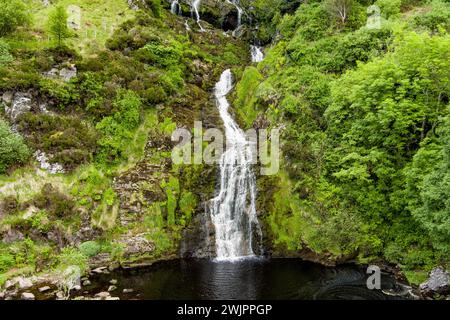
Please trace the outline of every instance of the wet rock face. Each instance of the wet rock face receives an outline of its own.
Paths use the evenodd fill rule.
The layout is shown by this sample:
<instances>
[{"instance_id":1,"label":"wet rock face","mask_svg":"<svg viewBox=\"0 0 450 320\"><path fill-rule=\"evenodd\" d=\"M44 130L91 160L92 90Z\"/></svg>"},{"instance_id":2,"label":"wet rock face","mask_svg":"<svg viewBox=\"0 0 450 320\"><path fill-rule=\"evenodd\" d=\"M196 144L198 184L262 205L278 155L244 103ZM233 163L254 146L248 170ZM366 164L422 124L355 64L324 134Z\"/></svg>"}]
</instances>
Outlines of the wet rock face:
<instances>
[{"instance_id":1,"label":"wet rock face","mask_svg":"<svg viewBox=\"0 0 450 320\"><path fill-rule=\"evenodd\" d=\"M228 2L223 0L201 0L199 11L200 17L202 21L206 21L217 29L224 28L224 31L233 30L237 27L237 20L238 14L235 6ZM192 17L192 9L191 4L193 0L179 0L180 14L185 17ZM170 9L173 1L171 0L167 0L163 2L167 9Z\"/></svg>"},{"instance_id":2,"label":"wet rock face","mask_svg":"<svg viewBox=\"0 0 450 320\"><path fill-rule=\"evenodd\" d=\"M442 294L450 294L450 280L449 276L448 271L441 267L437 267L430 272L429 279L425 282L420 285L420 290L425 296L429 296L435 293Z\"/></svg>"},{"instance_id":3,"label":"wet rock face","mask_svg":"<svg viewBox=\"0 0 450 320\"><path fill-rule=\"evenodd\" d=\"M238 26L238 12L235 10L230 10L230 12L224 16L221 28L225 31L235 30Z\"/></svg>"},{"instance_id":4,"label":"wet rock face","mask_svg":"<svg viewBox=\"0 0 450 320\"><path fill-rule=\"evenodd\" d=\"M215 239L214 226L207 212L202 214L198 214L188 228L183 232L183 236L180 248L180 256L183 258L210 258L216 256Z\"/></svg>"}]
</instances>

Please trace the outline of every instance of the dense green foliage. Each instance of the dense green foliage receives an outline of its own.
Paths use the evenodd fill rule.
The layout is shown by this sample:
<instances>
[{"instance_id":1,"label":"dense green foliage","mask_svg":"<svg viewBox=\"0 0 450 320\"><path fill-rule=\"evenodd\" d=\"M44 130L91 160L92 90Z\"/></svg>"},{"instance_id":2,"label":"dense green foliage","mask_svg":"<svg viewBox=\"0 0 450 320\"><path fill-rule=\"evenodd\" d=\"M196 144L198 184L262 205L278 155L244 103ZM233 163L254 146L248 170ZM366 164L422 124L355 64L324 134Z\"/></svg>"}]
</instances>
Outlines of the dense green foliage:
<instances>
[{"instance_id":1,"label":"dense green foliage","mask_svg":"<svg viewBox=\"0 0 450 320\"><path fill-rule=\"evenodd\" d=\"M303 5L293 14L284 14L277 27L279 33L278 40L270 49L265 60L257 67L264 78L255 71L247 70L237 88L236 107L245 124L250 128L261 109L272 125L283 125L283 170L278 177L268 177L260 182L260 188L271 192L262 197L260 206L266 213L265 220L277 250L287 253L307 248L317 252L329 252L337 259L358 255L360 261L382 258L401 265L406 269L429 268L437 263L446 263L449 259L448 235L450 210L448 192L449 159L448 154L448 139L450 51L449 37L446 32L449 10L446 1L434 1L426 6L427 10L415 12L399 23L402 10L411 10L411 1L376 1L382 12L381 29L364 28L366 1L324 1L313 1ZM338 8L346 7L349 14L345 19ZM248 97L239 92L244 88L253 94Z\"/></svg>"},{"instance_id":2,"label":"dense green foliage","mask_svg":"<svg viewBox=\"0 0 450 320\"><path fill-rule=\"evenodd\" d=\"M18 165L23 164L27 160L30 155L30 152L28 148L25 144L22 137L17 134L12 132L8 124L4 120L0 119L0 173L4 173L11 165Z\"/></svg>"},{"instance_id":3,"label":"dense green foliage","mask_svg":"<svg viewBox=\"0 0 450 320\"><path fill-rule=\"evenodd\" d=\"M58 46L61 46L64 40L69 37L71 33L67 25L68 15L65 8L59 5L55 9L49 16L48 27L51 34L54 38Z\"/></svg>"},{"instance_id":4,"label":"dense green foliage","mask_svg":"<svg viewBox=\"0 0 450 320\"><path fill-rule=\"evenodd\" d=\"M4 36L11 33L18 27L27 25L30 21L30 17L27 11L27 6L23 1L19 0L0 0L0 7L2 8L0 12L0 36Z\"/></svg>"},{"instance_id":5,"label":"dense green foliage","mask_svg":"<svg viewBox=\"0 0 450 320\"><path fill-rule=\"evenodd\" d=\"M107 256L111 262L129 264L177 255L181 237L204 211L203 203L213 196L216 171L205 165L177 167L171 160L171 134L176 127L192 128L194 120L205 120L208 126L218 123L210 93L222 70L232 68L237 84L230 96L238 120L244 128L282 127L282 167L278 175L258 178L258 205L269 251L287 256L313 252L322 260L347 261L354 258L361 262L381 260L400 265L411 280L422 279L422 271L450 261L450 133L449 98L450 50L448 1L392 0L308 0L241 0L246 12L241 40L205 24L206 32L198 32L193 22L187 31L184 18L168 14L161 0L147 0L145 9L130 12L125 1L99 1L97 12L92 1L73 1L87 9L81 30L68 31L65 0L45 8L35 2L33 28L25 28L30 21L21 1L0 1L0 94L22 92L32 95L32 110L17 117L13 134L10 123L0 121L0 239L0 283L15 275L55 270L59 273L73 265L85 271L92 259ZM66 174L50 175L28 159L35 149L51 155L49 162L63 164ZM245 40L266 45L264 62L249 65L249 48ZM366 26L372 3L381 8L380 29ZM74 69L78 72L68 81L48 71ZM144 242L149 247L135 253L126 241ZM2 118L6 116L7 99L0 104ZM49 112L39 111L42 101ZM105 2L115 9L107 13Z\"/></svg>"}]
</instances>

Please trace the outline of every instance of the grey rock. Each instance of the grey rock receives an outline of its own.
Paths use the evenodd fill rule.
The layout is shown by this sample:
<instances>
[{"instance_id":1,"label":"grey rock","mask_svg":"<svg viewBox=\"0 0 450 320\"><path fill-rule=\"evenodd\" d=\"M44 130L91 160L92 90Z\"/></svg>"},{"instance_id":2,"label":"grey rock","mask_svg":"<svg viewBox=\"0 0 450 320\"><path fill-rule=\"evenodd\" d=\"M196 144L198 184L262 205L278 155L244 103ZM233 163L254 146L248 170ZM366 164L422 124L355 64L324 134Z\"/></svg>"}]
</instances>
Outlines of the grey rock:
<instances>
[{"instance_id":1,"label":"grey rock","mask_svg":"<svg viewBox=\"0 0 450 320\"><path fill-rule=\"evenodd\" d=\"M135 291L132 289L123 289L123 293L126 294L132 293Z\"/></svg>"},{"instance_id":2,"label":"grey rock","mask_svg":"<svg viewBox=\"0 0 450 320\"><path fill-rule=\"evenodd\" d=\"M9 244L14 242L23 240L24 239L24 235L21 232L14 229L11 229L4 233L2 240L5 244Z\"/></svg>"},{"instance_id":3,"label":"grey rock","mask_svg":"<svg viewBox=\"0 0 450 320\"><path fill-rule=\"evenodd\" d=\"M38 291L42 293L45 292L49 291L51 288L49 286L45 286L38 289Z\"/></svg>"},{"instance_id":4,"label":"grey rock","mask_svg":"<svg viewBox=\"0 0 450 320\"><path fill-rule=\"evenodd\" d=\"M104 273L105 269L106 271L106 267L99 267L97 268L92 270L93 273L101 274Z\"/></svg>"},{"instance_id":5,"label":"grey rock","mask_svg":"<svg viewBox=\"0 0 450 320\"><path fill-rule=\"evenodd\" d=\"M18 281L11 280L7 280L5 283L4 288L7 290L13 287L17 282Z\"/></svg>"},{"instance_id":6,"label":"grey rock","mask_svg":"<svg viewBox=\"0 0 450 320\"><path fill-rule=\"evenodd\" d=\"M24 300L35 300L35 298L34 294L26 292L25 292L21 294L21 299Z\"/></svg>"},{"instance_id":7,"label":"grey rock","mask_svg":"<svg viewBox=\"0 0 450 320\"><path fill-rule=\"evenodd\" d=\"M56 294L56 298L59 300L63 300L65 297L63 292L62 291L58 291Z\"/></svg>"},{"instance_id":8,"label":"grey rock","mask_svg":"<svg viewBox=\"0 0 450 320\"><path fill-rule=\"evenodd\" d=\"M100 298L101 300L105 300L110 297L111 297L110 293L108 292L99 292L101 293L97 293L95 296L96 298Z\"/></svg>"},{"instance_id":9,"label":"grey rock","mask_svg":"<svg viewBox=\"0 0 450 320\"><path fill-rule=\"evenodd\" d=\"M12 101L11 106L6 106L5 111L6 114L12 122L16 122L17 118L24 113L29 112L32 108L32 98L30 94L28 93L18 92L14 94Z\"/></svg>"},{"instance_id":10,"label":"grey rock","mask_svg":"<svg viewBox=\"0 0 450 320\"><path fill-rule=\"evenodd\" d=\"M110 287L109 285L108 292L111 292L117 290L117 287L113 285L111 285Z\"/></svg>"},{"instance_id":11,"label":"grey rock","mask_svg":"<svg viewBox=\"0 0 450 320\"><path fill-rule=\"evenodd\" d=\"M449 287L450 281L448 272L442 267L437 267L430 272L429 279L425 282L420 285L420 289L422 293L426 295L434 293L444 294L450 292L450 285Z\"/></svg>"},{"instance_id":12,"label":"grey rock","mask_svg":"<svg viewBox=\"0 0 450 320\"><path fill-rule=\"evenodd\" d=\"M69 68L64 68L59 71L59 76L63 81L67 82L69 81L73 78L77 76L77 68L74 66L73 66Z\"/></svg>"},{"instance_id":13,"label":"grey rock","mask_svg":"<svg viewBox=\"0 0 450 320\"><path fill-rule=\"evenodd\" d=\"M2 96L2 102L6 104L6 105L10 105L13 99L13 93L9 91L5 92L4 92Z\"/></svg>"},{"instance_id":14,"label":"grey rock","mask_svg":"<svg viewBox=\"0 0 450 320\"><path fill-rule=\"evenodd\" d=\"M27 289L33 286L33 284L31 280L27 278L19 277L17 279L17 283L20 289L22 290Z\"/></svg>"},{"instance_id":15,"label":"grey rock","mask_svg":"<svg viewBox=\"0 0 450 320\"><path fill-rule=\"evenodd\" d=\"M119 282L115 279L111 279L109 282L110 284L115 285Z\"/></svg>"},{"instance_id":16,"label":"grey rock","mask_svg":"<svg viewBox=\"0 0 450 320\"><path fill-rule=\"evenodd\" d=\"M84 280L82 284L84 285L82 286L90 286L91 284L92 283L88 280Z\"/></svg>"}]
</instances>

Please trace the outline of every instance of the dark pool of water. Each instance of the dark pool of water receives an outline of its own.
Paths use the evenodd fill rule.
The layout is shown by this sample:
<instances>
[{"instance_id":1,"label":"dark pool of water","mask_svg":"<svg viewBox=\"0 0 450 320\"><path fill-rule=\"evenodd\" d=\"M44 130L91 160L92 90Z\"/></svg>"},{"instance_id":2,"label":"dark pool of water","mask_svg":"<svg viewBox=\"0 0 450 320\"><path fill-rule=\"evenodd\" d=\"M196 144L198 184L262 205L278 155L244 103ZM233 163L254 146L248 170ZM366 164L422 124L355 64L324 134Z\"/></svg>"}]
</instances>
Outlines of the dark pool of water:
<instances>
[{"instance_id":1,"label":"dark pool of water","mask_svg":"<svg viewBox=\"0 0 450 320\"><path fill-rule=\"evenodd\" d=\"M403 287L396 282L392 275L382 273L381 282L382 290L369 290L366 285L367 275L362 267L348 265L330 268L296 259L256 259L237 262L215 262L208 260L179 260L159 263L149 268L132 270L120 270L107 275L102 274L90 280L94 283L88 292L93 295L98 292L107 290L111 279L118 279L117 289L110 293L123 299L154 299L175 300L208 299L212 300L219 299L231 300L236 299L296 299L398 299L403 297L391 295L403 292ZM123 289L134 289L132 293L123 294Z\"/></svg>"}]
</instances>

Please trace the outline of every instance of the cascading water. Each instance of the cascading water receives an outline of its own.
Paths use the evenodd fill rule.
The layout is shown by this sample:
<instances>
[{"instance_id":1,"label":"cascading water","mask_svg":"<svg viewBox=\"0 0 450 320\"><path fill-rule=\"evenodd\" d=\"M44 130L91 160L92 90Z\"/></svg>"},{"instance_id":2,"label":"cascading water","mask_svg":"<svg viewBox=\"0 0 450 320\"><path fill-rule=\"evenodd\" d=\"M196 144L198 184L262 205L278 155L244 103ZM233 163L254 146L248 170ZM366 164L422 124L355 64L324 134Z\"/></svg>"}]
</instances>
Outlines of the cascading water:
<instances>
[{"instance_id":1,"label":"cascading water","mask_svg":"<svg viewBox=\"0 0 450 320\"><path fill-rule=\"evenodd\" d=\"M200 6L201 2L201 0L193 0L191 5L192 9L192 11L195 15L196 19L196 21L200 29L200 31L204 32L205 31L203 27L201 26L200 21L201 21L199 11Z\"/></svg>"},{"instance_id":2,"label":"cascading water","mask_svg":"<svg viewBox=\"0 0 450 320\"><path fill-rule=\"evenodd\" d=\"M217 197L211 200L209 207L211 219L215 227L217 260L234 260L249 257L254 257L253 241L254 231L261 237L261 229L257 218L256 207L256 180L252 168L252 148L244 133L238 126L228 111L229 103L226 96L233 87L233 81L230 69L223 71L220 79L215 88L215 95L220 115L224 123L227 145L227 149L222 156L220 162L220 189Z\"/></svg>"},{"instance_id":3,"label":"cascading water","mask_svg":"<svg viewBox=\"0 0 450 320\"><path fill-rule=\"evenodd\" d=\"M235 6L236 9L238 13L237 25L236 29L237 29L241 26L242 22L243 9L239 6L239 0L227 0L227 2Z\"/></svg>"},{"instance_id":4,"label":"cascading water","mask_svg":"<svg viewBox=\"0 0 450 320\"><path fill-rule=\"evenodd\" d=\"M173 0L171 4L171 13L175 15L179 15L181 12L181 10L178 0Z\"/></svg>"},{"instance_id":5,"label":"cascading water","mask_svg":"<svg viewBox=\"0 0 450 320\"><path fill-rule=\"evenodd\" d=\"M251 52L252 62L256 62L257 63L262 61L263 59L264 61L264 56L263 52L262 52L260 47L253 45L251 45Z\"/></svg>"}]
</instances>

